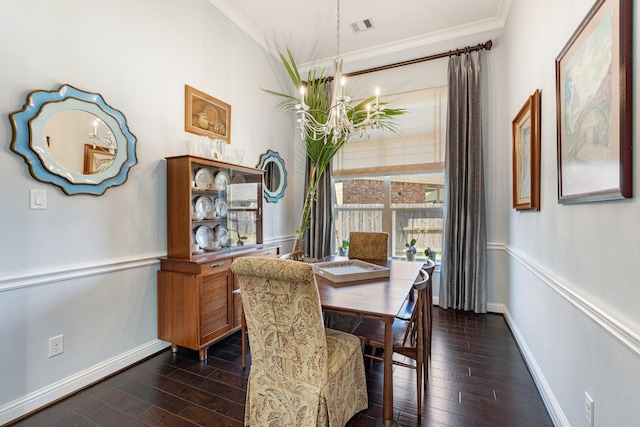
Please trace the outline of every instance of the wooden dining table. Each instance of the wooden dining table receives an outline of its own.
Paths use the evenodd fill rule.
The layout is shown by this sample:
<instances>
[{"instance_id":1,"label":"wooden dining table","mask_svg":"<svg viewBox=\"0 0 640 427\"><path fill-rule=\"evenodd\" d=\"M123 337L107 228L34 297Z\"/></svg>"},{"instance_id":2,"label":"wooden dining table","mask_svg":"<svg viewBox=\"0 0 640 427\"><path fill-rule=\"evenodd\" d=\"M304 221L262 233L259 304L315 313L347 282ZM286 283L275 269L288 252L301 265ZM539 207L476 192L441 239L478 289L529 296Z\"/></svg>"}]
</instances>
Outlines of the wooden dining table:
<instances>
[{"instance_id":1,"label":"wooden dining table","mask_svg":"<svg viewBox=\"0 0 640 427\"><path fill-rule=\"evenodd\" d=\"M335 283L316 273L316 279L323 311L337 313L345 315L378 320L385 323L384 356L383 389L383 418L380 423L384 426L392 426L397 425L394 419L393 402L393 344L392 325L396 316L402 307L422 266L420 262L408 262L403 260L389 259L385 261L366 261L389 268L389 277ZM347 260L349 258L337 256L328 256L317 261L326 262Z\"/></svg>"}]
</instances>

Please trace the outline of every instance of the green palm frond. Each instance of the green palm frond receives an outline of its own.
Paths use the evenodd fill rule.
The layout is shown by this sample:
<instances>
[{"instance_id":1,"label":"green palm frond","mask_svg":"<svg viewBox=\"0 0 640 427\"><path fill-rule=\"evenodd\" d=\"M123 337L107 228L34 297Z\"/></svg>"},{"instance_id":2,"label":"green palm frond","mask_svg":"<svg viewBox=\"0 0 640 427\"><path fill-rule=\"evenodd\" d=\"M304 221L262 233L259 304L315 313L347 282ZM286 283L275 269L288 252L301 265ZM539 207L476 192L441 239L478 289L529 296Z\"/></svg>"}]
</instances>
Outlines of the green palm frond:
<instances>
[{"instance_id":1,"label":"green palm frond","mask_svg":"<svg viewBox=\"0 0 640 427\"><path fill-rule=\"evenodd\" d=\"M305 86L304 102L309 108L308 112L318 123L325 124L328 118L328 112L331 106L331 90L330 80L325 75L325 70L310 69L304 82L301 77L296 63L290 50L286 48L286 55L281 53L280 59L296 91L297 96L266 89L262 89L266 92L281 98L277 106L279 110L296 112L296 105L300 104L299 91L301 87ZM314 201L318 183L327 167L338 152L347 141L348 136L342 136L334 140L333 134L319 134L314 136L309 134L305 139L306 152L309 159L310 168L309 173L309 184L306 194L301 221L296 233L299 241L309 223L311 207ZM396 108L386 108L384 103L380 103L383 108L377 117L380 126L393 132L397 131L394 120L396 116L404 114L407 110ZM350 118L354 124L361 124L367 117L367 105L373 103L376 98L373 96L358 102L349 113Z\"/></svg>"}]
</instances>

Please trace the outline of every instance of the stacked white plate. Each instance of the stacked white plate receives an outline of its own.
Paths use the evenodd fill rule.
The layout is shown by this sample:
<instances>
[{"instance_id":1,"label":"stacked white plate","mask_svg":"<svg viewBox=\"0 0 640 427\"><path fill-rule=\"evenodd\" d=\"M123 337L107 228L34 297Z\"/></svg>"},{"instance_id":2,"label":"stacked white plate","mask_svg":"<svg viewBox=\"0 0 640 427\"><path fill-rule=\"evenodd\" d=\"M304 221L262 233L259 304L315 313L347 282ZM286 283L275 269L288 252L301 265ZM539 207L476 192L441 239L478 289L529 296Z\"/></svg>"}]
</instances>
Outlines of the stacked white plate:
<instances>
[{"instance_id":1,"label":"stacked white plate","mask_svg":"<svg viewBox=\"0 0 640 427\"><path fill-rule=\"evenodd\" d=\"M218 245L217 244L216 238L214 230L210 227L206 225L200 225L195 231L195 239L197 244L203 249L216 249Z\"/></svg>"}]
</instances>

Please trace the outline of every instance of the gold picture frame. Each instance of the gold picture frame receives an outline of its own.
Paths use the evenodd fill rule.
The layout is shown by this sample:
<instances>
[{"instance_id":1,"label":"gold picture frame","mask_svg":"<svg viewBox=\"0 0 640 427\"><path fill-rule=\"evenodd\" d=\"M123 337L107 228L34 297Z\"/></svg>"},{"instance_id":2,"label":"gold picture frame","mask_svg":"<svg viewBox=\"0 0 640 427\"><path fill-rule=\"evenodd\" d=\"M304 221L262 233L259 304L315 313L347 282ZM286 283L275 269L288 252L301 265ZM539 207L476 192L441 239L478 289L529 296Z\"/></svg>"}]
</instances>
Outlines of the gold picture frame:
<instances>
[{"instance_id":1,"label":"gold picture frame","mask_svg":"<svg viewBox=\"0 0 640 427\"><path fill-rule=\"evenodd\" d=\"M212 139L221 139L230 145L231 119L231 105L209 95L188 85L185 85L185 131L199 135L206 136Z\"/></svg>"},{"instance_id":2,"label":"gold picture frame","mask_svg":"<svg viewBox=\"0 0 640 427\"><path fill-rule=\"evenodd\" d=\"M115 149L111 151L105 147L95 146L91 144L85 144L84 149L84 157L83 174L88 175L99 173L107 169L113 162L117 153Z\"/></svg>"},{"instance_id":3,"label":"gold picture frame","mask_svg":"<svg viewBox=\"0 0 640 427\"><path fill-rule=\"evenodd\" d=\"M517 210L540 210L540 107L540 90L536 90L527 100L512 122L513 144L513 208Z\"/></svg>"}]
</instances>

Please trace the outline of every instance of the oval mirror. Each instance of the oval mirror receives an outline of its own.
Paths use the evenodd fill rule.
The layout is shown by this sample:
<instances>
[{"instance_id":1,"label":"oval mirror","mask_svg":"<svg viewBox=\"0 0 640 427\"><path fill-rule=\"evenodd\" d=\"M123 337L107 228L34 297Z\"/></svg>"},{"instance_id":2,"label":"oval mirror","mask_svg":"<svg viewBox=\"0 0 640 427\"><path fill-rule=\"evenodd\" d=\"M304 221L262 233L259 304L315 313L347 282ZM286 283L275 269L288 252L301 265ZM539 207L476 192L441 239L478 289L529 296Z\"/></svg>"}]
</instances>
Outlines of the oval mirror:
<instances>
[{"instance_id":1,"label":"oval mirror","mask_svg":"<svg viewBox=\"0 0 640 427\"><path fill-rule=\"evenodd\" d=\"M56 91L33 91L28 95L26 104L21 111L10 114L13 131L12 150L23 157L29 168L31 175L38 180L58 186L68 195L82 194L101 195L110 187L120 185L126 181L130 167L137 163L135 150L136 138L129 130L124 115L107 104L100 94L85 92L68 85L63 85Z\"/></svg>"},{"instance_id":2,"label":"oval mirror","mask_svg":"<svg viewBox=\"0 0 640 427\"><path fill-rule=\"evenodd\" d=\"M286 183L287 173L284 163L284 161L277 152L268 149L267 153L263 154L257 167L257 168L265 171L264 178L264 196L267 202L276 202L283 197L287 182Z\"/></svg>"}]
</instances>

